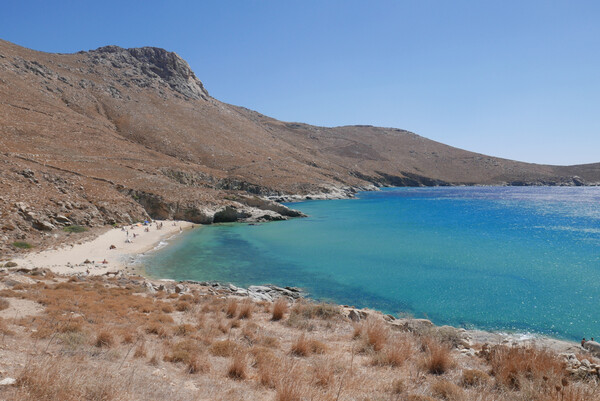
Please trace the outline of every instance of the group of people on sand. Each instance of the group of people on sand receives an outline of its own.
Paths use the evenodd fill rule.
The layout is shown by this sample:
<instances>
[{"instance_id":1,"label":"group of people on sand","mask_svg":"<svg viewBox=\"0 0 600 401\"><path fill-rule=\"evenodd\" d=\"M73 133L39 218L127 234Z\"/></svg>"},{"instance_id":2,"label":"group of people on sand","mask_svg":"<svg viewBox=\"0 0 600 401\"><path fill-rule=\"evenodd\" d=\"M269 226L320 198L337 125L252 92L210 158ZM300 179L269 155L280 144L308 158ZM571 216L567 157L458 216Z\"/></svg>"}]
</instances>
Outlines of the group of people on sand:
<instances>
[{"instance_id":1,"label":"group of people on sand","mask_svg":"<svg viewBox=\"0 0 600 401\"><path fill-rule=\"evenodd\" d=\"M586 342L589 340L586 340L586 338L583 338L581 341L581 346L584 347ZM595 341L593 337L591 337L589 341L594 341Z\"/></svg>"}]
</instances>

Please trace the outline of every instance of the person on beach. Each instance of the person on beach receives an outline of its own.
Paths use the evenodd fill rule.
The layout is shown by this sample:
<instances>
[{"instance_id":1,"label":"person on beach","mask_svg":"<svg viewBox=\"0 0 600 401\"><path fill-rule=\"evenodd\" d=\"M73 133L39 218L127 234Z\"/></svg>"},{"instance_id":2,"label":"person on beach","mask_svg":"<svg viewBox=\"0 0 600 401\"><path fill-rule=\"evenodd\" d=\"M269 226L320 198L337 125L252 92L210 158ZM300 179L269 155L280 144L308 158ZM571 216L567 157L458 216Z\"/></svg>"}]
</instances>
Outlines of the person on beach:
<instances>
[{"instance_id":1,"label":"person on beach","mask_svg":"<svg viewBox=\"0 0 600 401\"><path fill-rule=\"evenodd\" d=\"M586 340L584 337L581 342L581 345L583 348L586 342Z\"/></svg>"}]
</instances>

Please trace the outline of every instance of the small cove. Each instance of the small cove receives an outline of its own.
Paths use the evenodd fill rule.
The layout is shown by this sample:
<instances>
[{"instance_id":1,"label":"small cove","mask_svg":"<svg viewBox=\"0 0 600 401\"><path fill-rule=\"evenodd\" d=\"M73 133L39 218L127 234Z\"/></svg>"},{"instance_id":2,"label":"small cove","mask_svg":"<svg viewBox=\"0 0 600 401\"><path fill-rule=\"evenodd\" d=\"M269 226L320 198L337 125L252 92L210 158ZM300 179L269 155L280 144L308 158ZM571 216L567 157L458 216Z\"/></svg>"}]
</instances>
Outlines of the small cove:
<instances>
[{"instance_id":1,"label":"small cove","mask_svg":"<svg viewBox=\"0 0 600 401\"><path fill-rule=\"evenodd\" d=\"M310 215L306 218L257 225L227 224L202 227L174 240L167 246L144 259L145 269L150 276L180 280L215 280L243 286L268 283L302 287L315 299L376 309L393 314L406 313L431 319L434 323L489 330L536 333L572 340L600 335L600 317L597 312L600 299L600 187L440 187L436 188L398 188L362 193L355 199L299 202L290 206Z\"/></svg>"}]
</instances>

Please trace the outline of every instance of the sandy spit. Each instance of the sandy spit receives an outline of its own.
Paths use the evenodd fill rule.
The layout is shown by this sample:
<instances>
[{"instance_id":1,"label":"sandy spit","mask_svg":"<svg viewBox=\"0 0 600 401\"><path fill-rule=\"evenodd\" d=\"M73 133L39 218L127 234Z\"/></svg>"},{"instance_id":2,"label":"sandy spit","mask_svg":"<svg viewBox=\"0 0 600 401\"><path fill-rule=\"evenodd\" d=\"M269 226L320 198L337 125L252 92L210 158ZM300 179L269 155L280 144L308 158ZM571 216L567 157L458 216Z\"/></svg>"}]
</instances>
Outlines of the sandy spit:
<instances>
[{"instance_id":1,"label":"sandy spit","mask_svg":"<svg viewBox=\"0 0 600 401\"><path fill-rule=\"evenodd\" d=\"M19 267L30 268L47 268L58 274L70 274L87 272L91 275L100 275L109 272L116 272L121 270L132 269L138 256L153 250L162 242L192 228L194 224L183 221L160 221L156 220L148 226L138 225L131 225L120 228L112 228L90 241L78 244L71 244L58 249L46 250L29 254L13 260ZM158 230L158 224L162 223L162 228ZM114 245L115 249L109 249ZM91 263L83 263L87 261Z\"/></svg>"}]
</instances>

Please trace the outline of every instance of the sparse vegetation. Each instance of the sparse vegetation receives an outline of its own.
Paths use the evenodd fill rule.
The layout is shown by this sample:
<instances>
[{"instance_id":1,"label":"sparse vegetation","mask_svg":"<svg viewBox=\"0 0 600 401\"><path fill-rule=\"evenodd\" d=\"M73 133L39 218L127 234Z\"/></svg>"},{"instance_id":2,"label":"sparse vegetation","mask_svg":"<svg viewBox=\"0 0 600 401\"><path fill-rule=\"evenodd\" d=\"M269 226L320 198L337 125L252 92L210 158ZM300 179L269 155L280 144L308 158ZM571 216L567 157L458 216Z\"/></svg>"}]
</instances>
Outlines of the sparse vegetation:
<instances>
[{"instance_id":1,"label":"sparse vegetation","mask_svg":"<svg viewBox=\"0 0 600 401\"><path fill-rule=\"evenodd\" d=\"M460 341L449 328L439 335L433 330L403 332L393 328L375 313L357 323L350 322L334 306L298 301L278 319L273 319L275 308L285 302L260 303L195 292L171 296L167 291L145 294L135 281L122 282L104 278L67 278L31 274L38 282L0 291L0 301L15 299L34 302L45 307L41 316L0 319L0 336L5 346L0 349L4 365L13 358L21 358L22 353L13 351L32 343L22 367L7 365L18 381L16 386L0 388L0 398L21 401L174 399L178 401L197 398L222 399L313 400L317 401L353 399L367 400L456 401L566 401L593 400L600 392L596 377L570 376L557 356L548 351L506 346L480 347L479 356L460 355L455 348ZM204 383L201 391L194 385L178 386L181 396L176 396L170 383ZM251 311L240 321L240 315L248 305ZM582 353L578 359L597 361ZM190 305L174 313L182 302Z\"/></svg>"},{"instance_id":2,"label":"sparse vegetation","mask_svg":"<svg viewBox=\"0 0 600 401\"><path fill-rule=\"evenodd\" d=\"M30 249L34 246L29 243L24 241L16 241L11 244L16 248L21 249Z\"/></svg>"},{"instance_id":3,"label":"sparse vegetation","mask_svg":"<svg viewBox=\"0 0 600 401\"><path fill-rule=\"evenodd\" d=\"M88 231L88 228L78 225L69 225L71 226L67 226L63 227L63 231L67 232L68 233L80 233Z\"/></svg>"},{"instance_id":4,"label":"sparse vegetation","mask_svg":"<svg viewBox=\"0 0 600 401\"><path fill-rule=\"evenodd\" d=\"M281 320L284 316L288 309L288 303L284 297L278 299L273 303L271 320L276 321L277 321Z\"/></svg>"}]
</instances>

